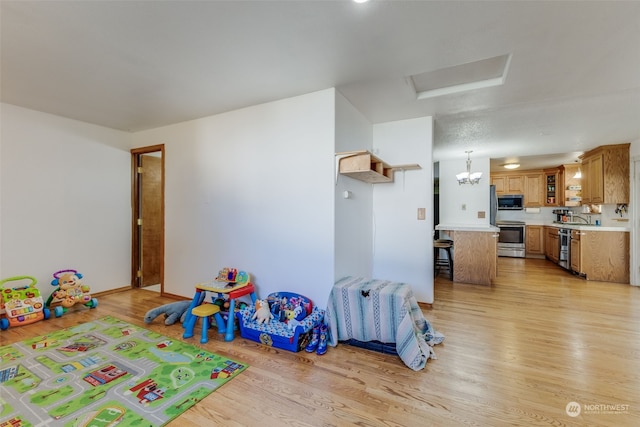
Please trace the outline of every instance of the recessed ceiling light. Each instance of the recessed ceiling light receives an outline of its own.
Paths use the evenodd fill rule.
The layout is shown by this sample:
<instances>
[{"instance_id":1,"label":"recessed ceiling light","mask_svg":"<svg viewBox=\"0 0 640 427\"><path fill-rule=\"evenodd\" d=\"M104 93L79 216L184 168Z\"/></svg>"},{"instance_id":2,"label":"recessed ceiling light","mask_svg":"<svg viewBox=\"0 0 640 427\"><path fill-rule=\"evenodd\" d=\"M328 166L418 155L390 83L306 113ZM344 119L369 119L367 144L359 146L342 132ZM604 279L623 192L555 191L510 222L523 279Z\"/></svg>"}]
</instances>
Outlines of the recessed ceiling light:
<instances>
[{"instance_id":1,"label":"recessed ceiling light","mask_svg":"<svg viewBox=\"0 0 640 427\"><path fill-rule=\"evenodd\" d=\"M364 3L370 1L368 0L353 0L354 2L359 3Z\"/></svg>"},{"instance_id":2,"label":"recessed ceiling light","mask_svg":"<svg viewBox=\"0 0 640 427\"><path fill-rule=\"evenodd\" d=\"M509 163L507 164L503 164L504 168L509 169L515 169L521 166L517 163Z\"/></svg>"}]
</instances>

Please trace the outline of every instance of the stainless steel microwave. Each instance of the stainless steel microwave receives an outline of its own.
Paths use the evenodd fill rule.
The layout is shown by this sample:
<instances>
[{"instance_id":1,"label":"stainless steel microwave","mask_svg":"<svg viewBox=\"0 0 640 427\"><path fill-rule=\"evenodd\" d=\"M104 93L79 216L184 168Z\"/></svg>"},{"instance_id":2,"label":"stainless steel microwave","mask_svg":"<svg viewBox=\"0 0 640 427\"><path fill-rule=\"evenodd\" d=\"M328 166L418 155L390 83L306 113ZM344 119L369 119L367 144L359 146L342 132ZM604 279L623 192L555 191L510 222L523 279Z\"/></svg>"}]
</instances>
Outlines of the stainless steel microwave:
<instances>
[{"instance_id":1,"label":"stainless steel microwave","mask_svg":"<svg viewBox=\"0 0 640 427\"><path fill-rule=\"evenodd\" d=\"M518 195L498 195L498 210L522 210L524 206L524 196L520 194Z\"/></svg>"}]
</instances>

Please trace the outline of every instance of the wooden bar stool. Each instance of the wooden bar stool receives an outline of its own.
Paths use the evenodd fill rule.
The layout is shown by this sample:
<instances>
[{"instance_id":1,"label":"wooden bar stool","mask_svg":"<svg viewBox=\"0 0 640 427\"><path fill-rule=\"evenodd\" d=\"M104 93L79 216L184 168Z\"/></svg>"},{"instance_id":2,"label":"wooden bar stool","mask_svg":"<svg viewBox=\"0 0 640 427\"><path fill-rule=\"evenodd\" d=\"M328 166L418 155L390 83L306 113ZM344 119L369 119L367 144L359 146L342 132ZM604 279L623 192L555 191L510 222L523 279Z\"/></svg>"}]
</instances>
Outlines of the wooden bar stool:
<instances>
[{"instance_id":1,"label":"wooden bar stool","mask_svg":"<svg viewBox=\"0 0 640 427\"><path fill-rule=\"evenodd\" d=\"M224 321L220 313L220 307L215 304L204 304L196 307L191 310L191 317L187 320L184 333L182 338L189 338L193 336L194 328L198 318L202 318L202 334L200 342L204 344L204 343L208 342L208 331L210 324L210 317L213 316L215 317L218 329L218 333L222 334L226 332Z\"/></svg>"},{"instance_id":2,"label":"wooden bar stool","mask_svg":"<svg viewBox=\"0 0 640 427\"><path fill-rule=\"evenodd\" d=\"M453 280L453 260L452 253L453 241L445 239L439 239L434 241L434 278L438 275L441 269L448 269L449 273L449 277L452 282ZM441 250L445 251L447 255L446 259L440 257Z\"/></svg>"}]
</instances>

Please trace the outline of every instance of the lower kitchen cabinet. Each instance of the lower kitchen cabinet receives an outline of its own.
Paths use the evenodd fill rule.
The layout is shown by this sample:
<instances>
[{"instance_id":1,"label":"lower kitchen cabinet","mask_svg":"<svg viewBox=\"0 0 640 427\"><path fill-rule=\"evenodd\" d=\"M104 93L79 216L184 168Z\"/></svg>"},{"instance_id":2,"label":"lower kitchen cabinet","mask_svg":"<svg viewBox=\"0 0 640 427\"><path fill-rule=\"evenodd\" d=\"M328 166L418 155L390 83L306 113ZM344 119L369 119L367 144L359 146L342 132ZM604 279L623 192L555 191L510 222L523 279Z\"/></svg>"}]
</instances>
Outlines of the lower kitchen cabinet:
<instances>
[{"instance_id":1,"label":"lower kitchen cabinet","mask_svg":"<svg viewBox=\"0 0 640 427\"><path fill-rule=\"evenodd\" d=\"M445 226L438 226L437 229L446 234L453 240L453 249L454 269L453 282L486 285L491 285L497 274L497 254L498 232L488 228L487 231L469 231L457 228L449 229Z\"/></svg>"},{"instance_id":2,"label":"lower kitchen cabinet","mask_svg":"<svg viewBox=\"0 0 640 427\"><path fill-rule=\"evenodd\" d=\"M580 238L582 234L580 230L571 230L570 253L570 267L572 271L581 274L581 255Z\"/></svg>"},{"instance_id":3,"label":"lower kitchen cabinet","mask_svg":"<svg viewBox=\"0 0 640 427\"><path fill-rule=\"evenodd\" d=\"M497 275L497 233L485 232L469 232L455 231L453 236L454 244L454 282L458 282L485 285L490 285Z\"/></svg>"},{"instance_id":4,"label":"lower kitchen cabinet","mask_svg":"<svg viewBox=\"0 0 640 427\"><path fill-rule=\"evenodd\" d=\"M544 227L539 225L526 225L525 251L527 256L544 256L545 252L544 239Z\"/></svg>"},{"instance_id":5,"label":"lower kitchen cabinet","mask_svg":"<svg viewBox=\"0 0 640 427\"><path fill-rule=\"evenodd\" d=\"M572 230L571 251L571 267L573 271L582 275L588 280L605 281L620 283L630 283L630 239L629 232L619 231L592 231L584 230Z\"/></svg>"},{"instance_id":6,"label":"lower kitchen cabinet","mask_svg":"<svg viewBox=\"0 0 640 427\"><path fill-rule=\"evenodd\" d=\"M558 228L554 227L544 227L544 237L545 251L544 253L547 258L557 264L559 260L559 256L560 244L559 239Z\"/></svg>"}]
</instances>

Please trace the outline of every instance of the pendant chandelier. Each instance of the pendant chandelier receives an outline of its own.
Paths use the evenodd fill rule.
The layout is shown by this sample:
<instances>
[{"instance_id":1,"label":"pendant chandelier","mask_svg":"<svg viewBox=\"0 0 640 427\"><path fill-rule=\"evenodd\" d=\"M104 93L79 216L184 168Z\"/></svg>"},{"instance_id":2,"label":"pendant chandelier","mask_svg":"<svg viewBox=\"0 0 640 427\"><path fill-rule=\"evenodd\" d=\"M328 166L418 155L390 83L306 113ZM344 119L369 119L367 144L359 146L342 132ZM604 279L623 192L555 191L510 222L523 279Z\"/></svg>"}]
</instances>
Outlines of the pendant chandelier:
<instances>
[{"instance_id":1,"label":"pendant chandelier","mask_svg":"<svg viewBox=\"0 0 640 427\"><path fill-rule=\"evenodd\" d=\"M459 185L466 184L471 184L471 185L479 183L482 176L482 172L471 172L471 166L470 153L473 151L465 151L468 157L466 163L466 171L460 173L456 175Z\"/></svg>"}]
</instances>

